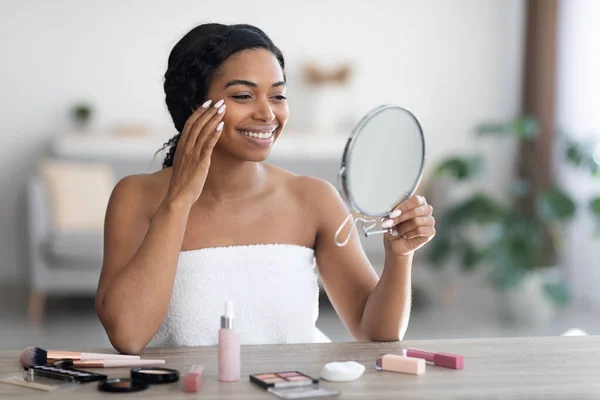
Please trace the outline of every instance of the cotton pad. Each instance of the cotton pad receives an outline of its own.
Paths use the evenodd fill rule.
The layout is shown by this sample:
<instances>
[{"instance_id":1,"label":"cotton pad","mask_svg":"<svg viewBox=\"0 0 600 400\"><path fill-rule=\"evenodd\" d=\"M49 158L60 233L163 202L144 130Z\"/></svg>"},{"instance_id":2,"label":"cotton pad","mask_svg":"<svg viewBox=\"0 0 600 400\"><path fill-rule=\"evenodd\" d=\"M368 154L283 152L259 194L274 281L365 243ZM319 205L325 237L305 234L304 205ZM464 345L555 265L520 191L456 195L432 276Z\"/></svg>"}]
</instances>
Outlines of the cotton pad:
<instances>
[{"instance_id":1,"label":"cotton pad","mask_svg":"<svg viewBox=\"0 0 600 400\"><path fill-rule=\"evenodd\" d=\"M328 381L339 382L352 381L357 379L365 372L365 366L359 363L352 361L348 361L346 362L332 362L325 364L320 373L320 378Z\"/></svg>"}]
</instances>

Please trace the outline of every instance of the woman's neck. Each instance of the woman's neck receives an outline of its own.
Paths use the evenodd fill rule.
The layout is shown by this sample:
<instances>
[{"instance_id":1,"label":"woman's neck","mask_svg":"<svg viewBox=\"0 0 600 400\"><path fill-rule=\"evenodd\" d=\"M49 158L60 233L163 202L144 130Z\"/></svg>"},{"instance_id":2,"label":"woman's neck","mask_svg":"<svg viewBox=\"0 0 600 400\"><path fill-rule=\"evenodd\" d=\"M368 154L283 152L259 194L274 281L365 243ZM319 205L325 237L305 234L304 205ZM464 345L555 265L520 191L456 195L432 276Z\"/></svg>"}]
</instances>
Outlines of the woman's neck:
<instances>
[{"instance_id":1,"label":"woman's neck","mask_svg":"<svg viewBox=\"0 0 600 400\"><path fill-rule=\"evenodd\" d=\"M211 164L204 186L201 197L210 202L224 202L238 200L251 197L263 190L266 182L265 175L266 171L261 163L257 162L234 160L231 158L215 157L213 152Z\"/></svg>"}]
</instances>

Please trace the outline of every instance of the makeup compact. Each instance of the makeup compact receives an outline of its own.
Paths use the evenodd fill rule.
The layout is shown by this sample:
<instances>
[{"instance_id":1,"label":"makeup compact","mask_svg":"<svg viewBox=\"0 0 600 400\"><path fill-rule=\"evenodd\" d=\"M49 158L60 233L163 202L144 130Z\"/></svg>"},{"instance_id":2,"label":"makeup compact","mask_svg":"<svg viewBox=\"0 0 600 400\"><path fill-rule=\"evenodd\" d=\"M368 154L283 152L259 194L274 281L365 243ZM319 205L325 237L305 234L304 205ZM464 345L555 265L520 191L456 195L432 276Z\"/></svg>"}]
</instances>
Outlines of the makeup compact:
<instances>
[{"instance_id":1,"label":"makeup compact","mask_svg":"<svg viewBox=\"0 0 600 400\"><path fill-rule=\"evenodd\" d=\"M284 372L262 373L250 375L250 381L256 384L271 393L283 399L297 399L319 397L337 396L340 391L321 388L319 385L319 380L297 371L286 371Z\"/></svg>"},{"instance_id":2,"label":"makeup compact","mask_svg":"<svg viewBox=\"0 0 600 400\"><path fill-rule=\"evenodd\" d=\"M109 379L105 381L99 383L98 388L100 391L118 393L131 392L135 392L144 390L148 388L149 384L145 382L126 378L118 378L114 379Z\"/></svg>"},{"instance_id":3,"label":"makeup compact","mask_svg":"<svg viewBox=\"0 0 600 400\"><path fill-rule=\"evenodd\" d=\"M132 380L136 380L145 382L151 384L172 383L178 381L180 375L178 370L166 368L152 367L139 367L130 369L130 375Z\"/></svg>"}]
</instances>

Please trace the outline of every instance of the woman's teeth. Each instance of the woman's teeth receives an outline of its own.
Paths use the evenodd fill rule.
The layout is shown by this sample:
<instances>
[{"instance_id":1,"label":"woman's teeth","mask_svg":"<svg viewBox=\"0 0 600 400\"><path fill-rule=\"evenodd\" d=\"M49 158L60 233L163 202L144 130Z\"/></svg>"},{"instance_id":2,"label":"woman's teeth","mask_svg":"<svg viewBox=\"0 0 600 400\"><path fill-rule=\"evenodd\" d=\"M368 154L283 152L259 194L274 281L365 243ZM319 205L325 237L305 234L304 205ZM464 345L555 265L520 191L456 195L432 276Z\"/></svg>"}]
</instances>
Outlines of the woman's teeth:
<instances>
[{"instance_id":1,"label":"woman's teeth","mask_svg":"<svg viewBox=\"0 0 600 400\"><path fill-rule=\"evenodd\" d=\"M271 137L274 131L268 132L262 132L258 133L256 132L242 131L238 131L242 134L246 136L256 138L267 139Z\"/></svg>"}]
</instances>

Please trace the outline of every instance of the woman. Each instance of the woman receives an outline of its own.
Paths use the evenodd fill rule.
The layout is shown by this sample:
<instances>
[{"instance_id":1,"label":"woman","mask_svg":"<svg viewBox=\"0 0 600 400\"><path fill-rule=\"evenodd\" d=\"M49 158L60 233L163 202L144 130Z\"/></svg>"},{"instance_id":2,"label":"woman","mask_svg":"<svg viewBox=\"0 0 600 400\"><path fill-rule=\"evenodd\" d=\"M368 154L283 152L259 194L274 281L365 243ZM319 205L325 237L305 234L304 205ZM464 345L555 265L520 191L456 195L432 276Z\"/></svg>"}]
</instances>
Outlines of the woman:
<instances>
[{"instance_id":1,"label":"woman","mask_svg":"<svg viewBox=\"0 0 600 400\"><path fill-rule=\"evenodd\" d=\"M402 339L409 320L411 289L411 265L413 253L435 235L432 208L418 195L401 205L386 223L395 229L384 237L385 265L380 280L366 257L356 232L346 247L337 247L332 238L348 212L335 187L321 179L299 176L263 162L287 123L289 111L285 96L284 60L280 51L262 31L250 25L204 24L193 29L176 44L170 55L164 83L166 102L178 134L165 145L170 147L161 171L125 177L115 186L106 214L104 260L96 297L96 310L113 346L122 353L136 354L149 345L170 346L215 345L224 301L234 300L237 327L243 343L315 342L318 296L315 261L328 296L350 333L358 340L386 341Z\"/></svg>"}]
</instances>

